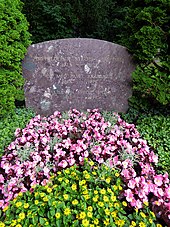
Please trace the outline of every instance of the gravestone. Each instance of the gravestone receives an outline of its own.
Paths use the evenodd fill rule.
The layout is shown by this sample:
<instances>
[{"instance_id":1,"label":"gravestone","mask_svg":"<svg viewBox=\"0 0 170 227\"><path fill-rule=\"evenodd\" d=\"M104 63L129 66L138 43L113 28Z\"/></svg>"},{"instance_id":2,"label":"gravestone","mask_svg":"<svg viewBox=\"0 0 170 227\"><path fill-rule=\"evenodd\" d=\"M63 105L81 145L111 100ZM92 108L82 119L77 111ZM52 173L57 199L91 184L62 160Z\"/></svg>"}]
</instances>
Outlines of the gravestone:
<instances>
[{"instance_id":1,"label":"gravestone","mask_svg":"<svg viewBox=\"0 0 170 227\"><path fill-rule=\"evenodd\" d=\"M128 98L132 95L131 84L131 74L135 67L131 56L127 51L125 47L116 44L101 40L82 38L73 38L69 39L63 39L43 42L29 46L27 53L22 64L23 72L23 76L25 79L25 88L24 86L26 106L31 107L39 114L44 115L49 115L56 111L65 111L74 108L80 110L84 110L96 108L100 110L104 110L120 112L126 112L128 108Z\"/></svg>"}]
</instances>

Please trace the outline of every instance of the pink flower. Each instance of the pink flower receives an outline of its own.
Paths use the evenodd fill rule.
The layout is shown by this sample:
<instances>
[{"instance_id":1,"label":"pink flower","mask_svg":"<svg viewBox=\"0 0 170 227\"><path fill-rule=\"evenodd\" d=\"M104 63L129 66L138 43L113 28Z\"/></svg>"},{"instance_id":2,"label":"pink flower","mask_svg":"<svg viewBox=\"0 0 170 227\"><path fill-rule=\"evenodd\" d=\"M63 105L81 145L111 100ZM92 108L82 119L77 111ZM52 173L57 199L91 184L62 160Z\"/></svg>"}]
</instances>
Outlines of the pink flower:
<instances>
[{"instance_id":1,"label":"pink flower","mask_svg":"<svg viewBox=\"0 0 170 227\"><path fill-rule=\"evenodd\" d=\"M3 208L4 202L3 200L0 200L0 208Z\"/></svg>"},{"instance_id":2,"label":"pink flower","mask_svg":"<svg viewBox=\"0 0 170 227\"><path fill-rule=\"evenodd\" d=\"M68 162L70 166L74 165L76 161L75 160L74 158L70 158L69 160L68 158Z\"/></svg>"},{"instance_id":3,"label":"pink flower","mask_svg":"<svg viewBox=\"0 0 170 227\"><path fill-rule=\"evenodd\" d=\"M134 189L136 185L136 183L135 179L131 179L130 181L129 179L128 186L129 188Z\"/></svg>"},{"instance_id":4,"label":"pink flower","mask_svg":"<svg viewBox=\"0 0 170 227\"><path fill-rule=\"evenodd\" d=\"M0 174L0 183L4 183L4 178L2 174Z\"/></svg>"},{"instance_id":5,"label":"pink flower","mask_svg":"<svg viewBox=\"0 0 170 227\"><path fill-rule=\"evenodd\" d=\"M63 168L66 168L68 164L67 161L63 160L57 165Z\"/></svg>"},{"instance_id":6,"label":"pink flower","mask_svg":"<svg viewBox=\"0 0 170 227\"><path fill-rule=\"evenodd\" d=\"M128 202L132 202L134 198L132 191L130 189L126 189L128 190L125 190L125 193L126 199Z\"/></svg>"},{"instance_id":7,"label":"pink flower","mask_svg":"<svg viewBox=\"0 0 170 227\"><path fill-rule=\"evenodd\" d=\"M165 197L170 199L170 187L169 185L166 189L165 187Z\"/></svg>"},{"instance_id":8,"label":"pink flower","mask_svg":"<svg viewBox=\"0 0 170 227\"><path fill-rule=\"evenodd\" d=\"M161 186L163 183L163 176L161 175L155 175L154 178L154 182L157 186Z\"/></svg>"}]
</instances>

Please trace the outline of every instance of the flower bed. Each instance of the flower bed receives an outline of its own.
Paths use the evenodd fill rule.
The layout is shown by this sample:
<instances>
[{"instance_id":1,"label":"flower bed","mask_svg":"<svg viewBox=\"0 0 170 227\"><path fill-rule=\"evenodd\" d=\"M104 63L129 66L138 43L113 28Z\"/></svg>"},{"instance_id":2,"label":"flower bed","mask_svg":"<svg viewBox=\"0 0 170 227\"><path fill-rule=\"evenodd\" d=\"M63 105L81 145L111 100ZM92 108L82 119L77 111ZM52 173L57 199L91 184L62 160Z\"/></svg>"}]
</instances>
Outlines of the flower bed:
<instances>
[{"instance_id":1,"label":"flower bed","mask_svg":"<svg viewBox=\"0 0 170 227\"><path fill-rule=\"evenodd\" d=\"M80 167L84 166L84 159L88 158L101 167L104 163L109 169L116 168L120 173L120 178L122 181L122 189L118 200L126 200L129 208L131 208L133 213L135 209L142 209L147 204L157 217L163 219L169 226L170 210L170 188L168 174L157 174L154 168L158 161L157 157L147 144L147 141L141 139L138 132L133 124L129 124L124 121L116 114L113 116L115 123L114 125L105 121L101 114L96 110L89 110L87 115L76 110L70 111L67 116L62 116L60 112L55 112L53 116L41 118L39 115L33 118L24 130L17 129L15 133L16 139L8 147L0 160L0 188L1 192L0 203L0 207L7 213L10 201L17 199L21 192L34 193L33 188L37 185L45 186L50 180L51 173L57 175L58 171L72 167L74 165ZM5 218L5 214L1 215Z\"/></svg>"}]
</instances>

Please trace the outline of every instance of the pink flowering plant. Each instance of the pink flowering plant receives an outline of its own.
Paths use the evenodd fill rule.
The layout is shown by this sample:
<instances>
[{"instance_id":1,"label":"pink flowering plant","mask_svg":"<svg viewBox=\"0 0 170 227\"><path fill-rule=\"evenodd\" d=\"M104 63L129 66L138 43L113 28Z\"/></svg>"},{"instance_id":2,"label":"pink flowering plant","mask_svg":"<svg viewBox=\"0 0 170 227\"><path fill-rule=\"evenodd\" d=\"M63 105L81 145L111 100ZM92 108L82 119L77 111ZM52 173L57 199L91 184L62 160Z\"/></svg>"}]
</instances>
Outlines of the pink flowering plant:
<instances>
[{"instance_id":1,"label":"pink flowering plant","mask_svg":"<svg viewBox=\"0 0 170 227\"><path fill-rule=\"evenodd\" d=\"M67 114L64 118L61 113L55 112L52 116L46 117L37 116L30 120L29 124L22 130L18 128L15 133L16 139L8 146L0 160L0 206L2 210L8 206L10 201L16 198L20 192L31 191L33 186L38 185L45 185L49 182L51 173L55 174L59 171L70 167L74 165L83 166L85 158L89 158L99 165L105 164L110 168L116 168L120 171L120 175L124 184L122 195L126 200L131 208L141 209L147 202L158 218L162 218L167 224L170 224L170 188L168 174L161 175L156 173L155 166L158 162L158 158L147 144L145 140L141 139L138 132L133 124L129 124L122 120L119 115L115 114L112 116L113 124L105 120L101 113L96 110L88 110L87 114L78 111L74 109Z\"/></svg>"}]
</instances>

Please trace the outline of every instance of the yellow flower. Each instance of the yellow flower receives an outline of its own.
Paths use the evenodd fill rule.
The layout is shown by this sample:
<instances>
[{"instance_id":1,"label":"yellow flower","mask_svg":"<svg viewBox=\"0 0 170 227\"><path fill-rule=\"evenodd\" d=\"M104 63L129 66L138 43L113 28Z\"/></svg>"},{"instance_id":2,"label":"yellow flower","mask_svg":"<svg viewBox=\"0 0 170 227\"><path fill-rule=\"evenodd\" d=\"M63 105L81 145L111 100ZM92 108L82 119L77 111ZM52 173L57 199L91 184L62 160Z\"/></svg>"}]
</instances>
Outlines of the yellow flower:
<instances>
[{"instance_id":1,"label":"yellow flower","mask_svg":"<svg viewBox=\"0 0 170 227\"><path fill-rule=\"evenodd\" d=\"M109 225L109 219L107 219L105 220L104 221L105 226Z\"/></svg>"},{"instance_id":2,"label":"yellow flower","mask_svg":"<svg viewBox=\"0 0 170 227\"><path fill-rule=\"evenodd\" d=\"M15 226L17 222L16 220L12 220L11 225L11 226Z\"/></svg>"},{"instance_id":3,"label":"yellow flower","mask_svg":"<svg viewBox=\"0 0 170 227\"><path fill-rule=\"evenodd\" d=\"M37 200L34 201L35 205L38 205L39 201Z\"/></svg>"},{"instance_id":4,"label":"yellow flower","mask_svg":"<svg viewBox=\"0 0 170 227\"><path fill-rule=\"evenodd\" d=\"M124 220L116 220L115 223L119 226L121 227L124 226L125 222Z\"/></svg>"},{"instance_id":5,"label":"yellow flower","mask_svg":"<svg viewBox=\"0 0 170 227\"><path fill-rule=\"evenodd\" d=\"M92 212L93 208L92 206L88 206L87 210L88 208L88 211Z\"/></svg>"},{"instance_id":6,"label":"yellow flower","mask_svg":"<svg viewBox=\"0 0 170 227\"><path fill-rule=\"evenodd\" d=\"M8 210L8 206L6 206L3 210L3 212L7 211Z\"/></svg>"},{"instance_id":7,"label":"yellow flower","mask_svg":"<svg viewBox=\"0 0 170 227\"><path fill-rule=\"evenodd\" d=\"M107 192L110 193L112 193L112 190L109 188L107 188Z\"/></svg>"},{"instance_id":8,"label":"yellow flower","mask_svg":"<svg viewBox=\"0 0 170 227\"><path fill-rule=\"evenodd\" d=\"M95 202L99 201L98 200L98 196L95 196L95 198L94 196L92 200Z\"/></svg>"},{"instance_id":9,"label":"yellow flower","mask_svg":"<svg viewBox=\"0 0 170 227\"><path fill-rule=\"evenodd\" d=\"M96 190L94 190L94 194L98 194L98 191Z\"/></svg>"},{"instance_id":10,"label":"yellow flower","mask_svg":"<svg viewBox=\"0 0 170 227\"><path fill-rule=\"evenodd\" d=\"M99 223L99 220L97 218L92 222L96 225L100 224Z\"/></svg>"},{"instance_id":11,"label":"yellow flower","mask_svg":"<svg viewBox=\"0 0 170 227\"><path fill-rule=\"evenodd\" d=\"M71 211L70 208L66 208L64 211L64 213L67 217L70 213L71 215Z\"/></svg>"},{"instance_id":12,"label":"yellow flower","mask_svg":"<svg viewBox=\"0 0 170 227\"><path fill-rule=\"evenodd\" d=\"M0 221L0 227L5 227L5 224L4 223Z\"/></svg>"},{"instance_id":13,"label":"yellow flower","mask_svg":"<svg viewBox=\"0 0 170 227\"><path fill-rule=\"evenodd\" d=\"M75 184L73 184L71 188L72 188L73 191L77 189L77 185Z\"/></svg>"},{"instance_id":14,"label":"yellow flower","mask_svg":"<svg viewBox=\"0 0 170 227\"><path fill-rule=\"evenodd\" d=\"M93 160L92 162L91 160L89 163L90 166L93 166L94 164Z\"/></svg>"},{"instance_id":15,"label":"yellow flower","mask_svg":"<svg viewBox=\"0 0 170 227\"><path fill-rule=\"evenodd\" d=\"M46 195L44 198L43 196L43 201L46 202L48 201L48 197Z\"/></svg>"},{"instance_id":16,"label":"yellow flower","mask_svg":"<svg viewBox=\"0 0 170 227\"><path fill-rule=\"evenodd\" d=\"M113 203L109 203L109 207L113 207Z\"/></svg>"},{"instance_id":17,"label":"yellow flower","mask_svg":"<svg viewBox=\"0 0 170 227\"><path fill-rule=\"evenodd\" d=\"M86 215L86 213L85 212L81 212L79 216L80 219L85 219Z\"/></svg>"},{"instance_id":18,"label":"yellow flower","mask_svg":"<svg viewBox=\"0 0 170 227\"><path fill-rule=\"evenodd\" d=\"M105 214L109 216L110 215L110 211L107 207L107 209L105 209Z\"/></svg>"},{"instance_id":19,"label":"yellow flower","mask_svg":"<svg viewBox=\"0 0 170 227\"><path fill-rule=\"evenodd\" d=\"M89 227L96 227L92 224L91 223Z\"/></svg>"},{"instance_id":20,"label":"yellow flower","mask_svg":"<svg viewBox=\"0 0 170 227\"><path fill-rule=\"evenodd\" d=\"M98 205L101 207L105 206L104 205L104 203L100 201L99 203L98 201Z\"/></svg>"},{"instance_id":21,"label":"yellow flower","mask_svg":"<svg viewBox=\"0 0 170 227\"><path fill-rule=\"evenodd\" d=\"M140 212L141 217L146 218L146 215L142 212Z\"/></svg>"},{"instance_id":22,"label":"yellow flower","mask_svg":"<svg viewBox=\"0 0 170 227\"><path fill-rule=\"evenodd\" d=\"M94 171L92 171L92 174L95 176L98 174Z\"/></svg>"},{"instance_id":23,"label":"yellow flower","mask_svg":"<svg viewBox=\"0 0 170 227\"><path fill-rule=\"evenodd\" d=\"M122 205L126 207L127 206L127 202L125 200L124 202L123 200Z\"/></svg>"},{"instance_id":24,"label":"yellow flower","mask_svg":"<svg viewBox=\"0 0 170 227\"><path fill-rule=\"evenodd\" d=\"M114 202L116 201L116 196L111 195L113 196L111 196L111 201Z\"/></svg>"},{"instance_id":25,"label":"yellow flower","mask_svg":"<svg viewBox=\"0 0 170 227\"><path fill-rule=\"evenodd\" d=\"M156 227L162 227L162 225L161 224L157 224Z\"/></svg>"},{"instance_id":26,"label":"yellow flower","mask_svg":"<svg viewBox=\"0 0 170 227\"><path fill-rule=\"evenodd\" d=\"M121 175L119 173L115 173L115 176L118 177Z\"/></svg>"},{"instance_id":27,"label":"yellow flower","mask_svg":"<svg viewBox=\"0 0 170 227\"><path fill-rule=\"evenodd\" d=\"M17 221L20 222L23 220L19 218L18 217Z\"/></svg>"},{"instance_id":28,"label":"yellow flower","mask_svg":"<svg viewBox=\"0 0 170 227\"><path fill-rule=\"evenodd\" d=\"M60 178L58 178L58 181L61 182L63 180L60 176Z\"/></svg>"},{"instance_id":29,"label":"yellow flower","mask_svg":"<svg viewBox=\"0 0 170 227\"><path fill-rule=\"evenodd\" d=\"M139 227L146 227L145 223L141 222L139 223Z\"/></svg>"},{"instance_id":30,"label":"yellow flower","mask_svg":"<svg viewBox=\"0 0 170 227\"><path fill-rule=\"evenodd\" d=\"M110 178L106 178L105 182L106 180L106 184L107 182L109 184L111 180Z\"/></svg>"},{"instance_id":31,"label":"yellow flower","mask_svg":"<svg viewBox=\"0 0 170 227\"><path fill-rule=\"evenodd\" d=\"M120 191L121 190L123 189L122 186L119 185L118 187Z\"/></svg>"},{"instance_id":32,"label":"yellow flower","mask_svg":"<svg viewBox=\"0 0 170 227\"><path fill-rule=\"evenodd\" d=\"M20 192L19 191L18 196L22 196L23 194L24 193Z\"/></svg>"},{"instance_id":33,"label":"yellow flower","mask_svg":"<svg viewBox=\"0 0 170 227\"><path fill-rule=\"evenodd\" d=\"M83 180L79 182L79 184L80 186L84 184L86 184L86 180Z\"/></svg>"},{"instance_id":34,"label":"yellow flower","mask_svg":"<svg viewBox=\"0 0 170 227\"><path fill-rule=\"evenodd\" d=\"M67 168L64 172L67 174L71 173L70 172L69 168L68 170Z\"/></svg>"},{"instance_id":35,"label":"yellow flower","mask_svg":"<svg viewBox=\"0 0 170 227\"><path fill-rule=\"evenodd\" d=\"M55 215L56 218L59 219L61 215L60 214L58 211Z\"/></svg>"},{"instance_id":36,"label":"yellow flower","mask_svg":"<svg viewBox=\"0 0 170 227\"><path fill-rule=\"evenodd\" d=\"M90 179L90 175L89 174L85 174L85 177L86 179Z\"/></svg>"},{"instance_id":37,"label":"yellow flower","mask_svg":"<svg viewBox=\"0 0 170 227\"><path fill-rule=\"evenodd\" d=\"M17 208L21 206L22 206L22 202L17 202L16 205Z\"/></svg>"},{"instance_id":38,"label":"yellow flower","mask_svg":"<svg viewBox=\"0 0 170 227\"><path fill-rule=\"evenodd\" d=\"M106 194L106 190L105 189L101 189L100 192L102 194Z\"/></svg>"},{"instance_id":39,"label":"yellow flower","mask_svg":"<svg viewBox=\"0 0 170 227\"><path fill-rule=\"evenodd\" d=\"M23 212L19 214L19 217L22 221L25 217L25 213Z\"/></svg>"},{"instance_id":40,"label":"yellow flower","mask_svg":"<svg viewBox=\"0 0 170 227\"><path fill-rule=\"evenodd\" d=\"M149 204L146 200L144 203L145 206L148 206Z\"/></svg>"},{"instance_id":41,"label":"yellow flower","mask_svg":"<svg viewBox=\"0 0 170 227\"><path fill-rule=\"evenodd\" d=\"M87 216L90 218L92 218L93 215L92 212L87 212Z\"/></svg>"},{"instance_id":42,"label":"yellow flower","mask_svg":"<svg viewBox=\"0 0 170 227\"><path fill-rule=\"evenodd\" d=\"M109 200L110 199L106 196L103 196L103 200L104 202L108 202Z\"/></svg>"},{"instance_id":43,"label":"yellow flower","mask_svg":"<svg viewBox=\"0 0 170 227\"><path fill-rule=\"evenodd\" d=\"M78 200L74 199L72 202L73 205L77 205L78 204Z\"/></svg>"},{"instance_id":44,"label":"yellow flower","mask_svg":"<svg viewBox=\"0 0 170 227\"><path fill-rule=\"evenodd\" d=\"M14 227L22 227L22 225L20 224L18 224Z\"/></svg>"},{"instance_id":45,"label":"yellow flower","mask_svg":"<svg viewBox=\"0 0 170 227\"><path fill-rule=\"evenodd\" d=\"M89 226L89 221L87 219L83 219L85 220L82 220L82 225L85 226Z\"/></svg>"},{"instance_id":46,"label":"yellow flower","mask_svg":"<svg viewBox=\"0 0 170 227\"><path fill-rule=\"evenodd\" d=\"M90 197L89 195L84 195L84 197L87 201Z\"/></svg>"},{"instance_id":47,"label":"yellow flower","mask_svg":"<svg viewBox=\"0 0 170 227\"><path fill-rule=\"evenodd\" d=\"M29 206L29 204L28 203L24 203L24 207L26 210Z\"/></svg>"},{"instance_id":48,"label":"yellow flower","mask_svg":"<svg viewBox=\"0 0 170 227\"><path fill-rule=\"evenodd\" d=\"M65 200L68 200L69 196L68 194L64 194L63 196Z\"/></svg>"},{"instance_id":49,"label":"yellow flower","mask_svg":"<svg viewBox=\"0 0 170 227\"><path fill-rule=\"evenodd\" d=\"M56 173L59 175L61 175L61 172L59 171Z\"/></svg>"},{"instance_id":50,"label":"yellow flower","mask_svg":"<svg viewBox=\"0 0 170 227\"><path fill-rule=\"evenodd\" d=\"M136 224L133 220L131 223L132 226L136 226Z\"/></svg>"},{"instance_id":51,"label":"yellow flower","mask_svg":"<svg viewBox=\"0 0 170 227\"><path fill-rule=\"evenodd\" d=\"M50 193L52 192L52 189L51 188L47 188L47 192Z\"/></svg>"},{"instance_id":52,"label":"yellow flower","mask_svg":"<svg viewBox=\"0 0 170 227\"><path fill-rule=\"evenodd\" d=\"M88 190L87 189L83 191L83 194L88 194Z\"/></svg>"},{"instance_id":53,"label":"yellow flower","mask_svg":"<svg viewBox=\"0 0 170 227\"><path fill-rule=\"evenodd\" d=\"M114 207L117 208L121 207L120 206L119 203L114 203Z\"/></svg>"},{"instance_id":54,"label":"yellow flower","mask_svg":"<svg viewBox=\"0 0 170 227\"><path fill-rule=\"evenodd\" d=\"M44 197L45 195L44 191L43 193L42 191L40 194L40 197Z\"/></svg>"},{"instance_id":55,"label":"yellow flower","mask_svg":"<svg viewBox=\"0 0 170 227\"><path fill-rule=\"evenodd\" d=\"M35 197L36 197L40 194L37 192L34 193Z\"/></svg>"},{"instance_id":56,"label":"yellow flower","mask_svg":"<svg viewBox=\"0 0 170 227\"><path fill-rule=\"evenodd\" d=\"M115 184L113 187L114 191L118 190L118 188Z\"/></svg>"},{"instance_id":57,"label":"yellow flower","mask_svg":"<svg viewBox=\"0 0 170 227\"><path fill-rule=\"evenodd\" d=\"M150 214L155 218L155 214L151 211L150 210Z\"/></svg>"},{"instance_id":58,"label":"yellow flower","mask_svg":"<svg viewBox=\"0 0 170 227\"><path fill-rule=\"evenodd\" d=\"M115 218L117 216L117 212L116 211L112 211L114 212L111 212L111 216Z\"/></svg>"},{"instance_id":59,"label":"yellow flower","mask_svg":"<svg viewBox=\"0 0 170 227\"><path fill-rule=\"evenodd\" d=\"M150 219L149 217L149 221L152 225L153 221L151 218Z\"/></svg>"},{"instance_id":60,"label":"yellow flower","mask_svg":"<svg viewBox=\"0 0 170 227\"><path fill-rule=\"evenodd\" d=\"M65 179L65 183L68 184L69 182L69 180L67 179Z\"/></svg>"}]
</instances>

